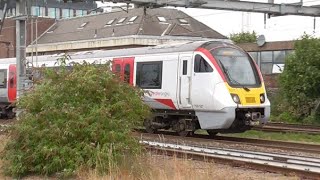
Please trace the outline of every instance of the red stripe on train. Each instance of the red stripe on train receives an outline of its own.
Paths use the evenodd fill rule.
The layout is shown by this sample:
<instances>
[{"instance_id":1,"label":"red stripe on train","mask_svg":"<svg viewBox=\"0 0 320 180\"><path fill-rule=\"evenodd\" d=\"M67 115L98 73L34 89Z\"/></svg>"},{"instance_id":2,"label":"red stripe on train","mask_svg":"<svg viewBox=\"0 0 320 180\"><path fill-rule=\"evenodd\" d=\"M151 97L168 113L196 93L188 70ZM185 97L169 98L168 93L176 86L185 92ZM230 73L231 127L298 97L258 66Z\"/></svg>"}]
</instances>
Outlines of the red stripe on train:
<instances>
[{"instance_id":1,"label":"red stripe on train","mask_svg":"<svg viewBox=\"0 0 320 180\"><path fill-rule=\"evenodd\" d=\"M203 48L197 48L196 51L198 51L202 53L209 58L209 59L214 66L215 68L216 69L223 80L225 82L226 82L226 78L217 62L210 52L207 49Z\"/></svg>"},{"instance_id":2,"label":"red stripe on train","mask_svg":"<svg viewBox=\"0 0 320 180\"><path fill-rule=\"evenodd\" d=\"M172 108L172 109L176 109L176 108L172 100L170 99L153 99L163 104Z\"/></svg>"}]
</instances>

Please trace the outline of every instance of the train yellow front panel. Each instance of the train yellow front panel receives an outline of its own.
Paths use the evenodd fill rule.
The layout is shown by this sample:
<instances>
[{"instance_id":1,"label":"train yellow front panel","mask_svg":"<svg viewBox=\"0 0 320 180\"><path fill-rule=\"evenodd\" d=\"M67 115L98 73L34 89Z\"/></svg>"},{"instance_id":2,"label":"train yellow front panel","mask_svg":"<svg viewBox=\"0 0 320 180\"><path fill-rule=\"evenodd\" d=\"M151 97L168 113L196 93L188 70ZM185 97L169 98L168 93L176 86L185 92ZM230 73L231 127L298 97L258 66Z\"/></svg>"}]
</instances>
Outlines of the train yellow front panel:
<instances>
[{"instance_id":1,"label":"train yellow front panel","mask_svg":"<svg viewBox=\"0 0 320 180\"><path fill-rule=\"evenodd\" d=\"M260 87L254 88L250 88L248 86L247 91L245 88L240 87L234 88L229 86L228 83L225 83L231 95L232 94L237 94L239 97L241 105L260 105L260 94L261 94L265 93L264 86L263 82ZM250 90L249 92L248 89Z\"/></svg>"}]
</instances>

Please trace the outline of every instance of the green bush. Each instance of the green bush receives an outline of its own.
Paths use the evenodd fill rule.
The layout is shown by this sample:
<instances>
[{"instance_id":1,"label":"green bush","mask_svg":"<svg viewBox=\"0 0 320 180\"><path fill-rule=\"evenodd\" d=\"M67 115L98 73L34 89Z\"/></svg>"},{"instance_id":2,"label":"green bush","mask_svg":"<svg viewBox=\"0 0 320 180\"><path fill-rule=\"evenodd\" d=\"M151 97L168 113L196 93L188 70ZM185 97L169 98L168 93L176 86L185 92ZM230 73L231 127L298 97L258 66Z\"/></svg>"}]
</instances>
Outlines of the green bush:
<instances>
[{"instance_id":1,"label":"green bush","mask_svg":"<svg viewBox=\"0 0 320 180\"><path fill-rule=\"evenodd\" d=\"M230 34L230 39L236 43L256 43L257 39L257 36L254 30L252 33L248 31L249 32L242 32L238 33Z\"/></svg>"},{"instance_id":2,"label":"green bush","mask_svg":"<svg viewBox=\"0 0 320 180\"><path fill-rule=\"evenodd\" d=\"M20 177L29 174L37 174L46 175L59 174L63 176L73 175L80 169L94 169L101 173L107 173L113 166L117 166L123 159L131 155L137 155L140 151L139 143L130 135L132 128L141 123L144 118L149 115L150 110L141 100L142 91L120 81L110 70L109 65L92 65L85 63L81 65L75 64L70 71L66 67L62 67L58 70L45 70L43 79L29 92L19 100L18 105L24 111L19 118L19 122L10 130L10 139L4 150L3 155L4 162L3 167L6 173L11 176Z\"/></svg>"},{"instance_id":3,"label":"green bush","mask_svg":"<svg viewBox=\"0 0 320 180\"><path fill-rule=\"evenodd\" d=\"M320 98L320 60L320 39L316 38L307 35L303 35L301 39L295 42L295 52L286 59L285 66L284 70L279 79L280 85L281 103L280 101L281 110L290 113L294 116L299 118L302 123L304 118L309 117L315 109L316 105Z\"/></svg>"}]
</instances>

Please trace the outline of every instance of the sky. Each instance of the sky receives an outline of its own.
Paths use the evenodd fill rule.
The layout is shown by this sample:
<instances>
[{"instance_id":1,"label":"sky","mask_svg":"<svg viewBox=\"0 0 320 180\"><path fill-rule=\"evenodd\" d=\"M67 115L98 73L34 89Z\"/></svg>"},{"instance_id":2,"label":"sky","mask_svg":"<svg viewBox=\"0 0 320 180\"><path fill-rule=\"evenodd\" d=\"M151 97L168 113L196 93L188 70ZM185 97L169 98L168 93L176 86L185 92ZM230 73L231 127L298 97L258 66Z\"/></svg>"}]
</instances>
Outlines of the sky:
<instances>
[{"instance_id":1,"label":"sky","mask_svg":"<svg viewBox=\"0 0 320 180\"><path fill-rule=\"evenodd\" d=\"M316 27L314 30L314 17L300 16L286 16L274 17L267 19L266 24L266 28L264 22L264 14L260 13L253 13L233 11L211 10L206 9L186 8L175 8L184 12L190 16L205 24L213 29L226 36L228 36L233 33L238 33L242 31L255 31L259 35L264 35L267 42L274 41L294 40L299 38L305 32L316 37L320 37L320 17L316 18ZM303 0L305 6L320 5L320 0ZM300 2L300 0L275 0L275 3L293 3ZM98 6L109 6L111 3L105 3L97 2ZM247 1L262 2L266 2L269 0L245 0Z\"/></svg>"}]
</instances>

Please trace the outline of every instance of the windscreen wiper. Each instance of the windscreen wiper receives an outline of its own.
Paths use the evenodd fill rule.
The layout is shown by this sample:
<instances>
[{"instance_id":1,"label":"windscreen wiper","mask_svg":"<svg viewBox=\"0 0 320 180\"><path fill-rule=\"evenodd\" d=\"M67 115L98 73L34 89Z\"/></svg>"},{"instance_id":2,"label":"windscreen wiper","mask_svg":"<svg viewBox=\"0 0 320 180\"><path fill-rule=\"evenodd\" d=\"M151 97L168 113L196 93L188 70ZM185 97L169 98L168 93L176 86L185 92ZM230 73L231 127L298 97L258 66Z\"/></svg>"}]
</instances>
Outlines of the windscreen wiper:
<instances>
[{"instance_id":1,"label":"windscreen wiper","mask_svg":"<svg viewBox=\"0 0 320 180\"><path fill-rule=\"evenodd\" d=\"M241 85L241 83L240 83L231 77L227 68L225 68L225 66L221 63L220 63L223 70L227 76L230 81L238 85ZM244 90L249 91L251 90L247 87L243 86L241 86Z\"/></svg>"}]
</instances>

